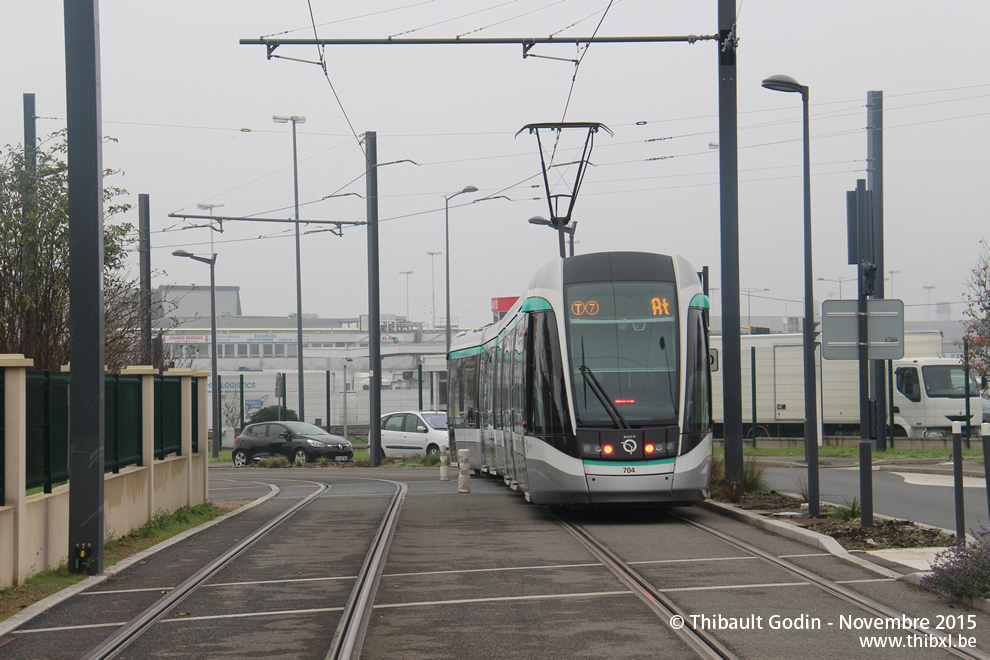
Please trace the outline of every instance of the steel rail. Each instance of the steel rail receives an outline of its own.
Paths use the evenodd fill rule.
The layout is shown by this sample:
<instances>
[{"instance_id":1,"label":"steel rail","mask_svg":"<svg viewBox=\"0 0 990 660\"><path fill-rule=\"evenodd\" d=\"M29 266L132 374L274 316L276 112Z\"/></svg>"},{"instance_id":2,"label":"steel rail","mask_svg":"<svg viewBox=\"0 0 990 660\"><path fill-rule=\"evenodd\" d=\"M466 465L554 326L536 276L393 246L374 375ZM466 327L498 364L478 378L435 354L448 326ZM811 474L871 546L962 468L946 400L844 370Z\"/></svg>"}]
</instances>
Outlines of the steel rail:
<instances>
[{"instance_id":1,"label":"steel rail","mask_svg":"<svg viewBox=\"0 0 990 660\"><path fill-rule=\"evenodd\" d=\"M672 617L679 616L685 622L681 629L670 627L690 648L703 658L733 659L737 657L705 630L696 628L690 625L691 618L671 600L606 547L580 527L558 514L558 518L563 527L573 535L636 595L662 619L669 623Z\"/></svg>"},{"instance_id":2,"label":"steel rail","mask_svg":"<svg viewBox=\"0 0 990 660\"><path fill-rule=\"evenodd\" d=\"M84 656L85 660L101 660L115 657L132 642L139 637L168 611L264 536L280 524L306 506L327 490L330 486L324 483L304 482L318 486L317 490L266 523L246 538L209 564L195 573L165 596L127 623L88 654Z\"/></svg>"},{"instance_id":3,"label":"steel rail","mask_svg":"<svg viewBox=\"0 0 990 660\"><path fill-rule=\"evenodd\" d=\"M686 518L673 512L672 516L683 522L755 556L812 584L825 592L848 602L878 617L903 620L912 618L885 605L825 578L741 540L701 523ZM948 646L943 649L959 657L990 660L990 656L978 649L967 649ZM899 630L943 638L950 635L940 630L920 627L906 627Z\"/></svg>"},{"instance_id":4,"label":"steel rail","mask_svg":"<svg viewBox=\"0 0 990 660\"><path fill-rule=\"evenodd\" d=\"M335 632L330 649L326 657L329 660L343 660L360 657L363 644L374 603L374 598L378 587L401 507L408 489L405 483L387 481L396 486L396 492L392 499L372 542Z\"/></svg>"}]
</instances>

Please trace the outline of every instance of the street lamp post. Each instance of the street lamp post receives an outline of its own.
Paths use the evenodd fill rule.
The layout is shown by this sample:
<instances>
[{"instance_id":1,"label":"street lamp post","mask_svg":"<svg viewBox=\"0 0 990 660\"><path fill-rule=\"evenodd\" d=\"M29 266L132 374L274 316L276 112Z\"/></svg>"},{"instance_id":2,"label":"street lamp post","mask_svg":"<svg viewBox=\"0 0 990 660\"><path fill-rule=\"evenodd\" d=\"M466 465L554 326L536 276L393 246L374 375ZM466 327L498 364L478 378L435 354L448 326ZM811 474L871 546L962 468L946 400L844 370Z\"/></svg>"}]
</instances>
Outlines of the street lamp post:
<instances>
[{"instance_id":1,"label":"street lamp post","mask_svg":"<svg viewBox=\"0 0 990 660\"><path fill-rule=\"evenodd\" d=\"M928 328L930 331L931 327L931 290L937 287L934 285L923 285L923 287L926 291L926 306L927 316L926 314Z\"/></svg>"},{"instance_id":2,"label":"street lamp post","mask_svg":"<svg viewBox=\"0 0 990 660\"><path fill-rule=\"evenodd\" d=\"M432 303L432 311L431 328L436 329L436 313L435 290L435 257L444 253L440 251L428 251L427 253L431 258L431 269Z\"/></svg>"},{"instance_id":3,"label":"street lamp post","mask_svg":"<svg viewBox=\"0 0 990 660\"><path fill-rule=\"evenodd\" d=\"M298 412L300 421L305 421L304 398L304 386L303 327L301 276L301 256L299 218L299 201L298 166L296 130L297 124L305 123L305 116L288 116L274 115L272 120L276 123L292 123L293 162L295 229L296 273L297 297L297 359L298 381Z\"/></svg>"},{"instance_id":4,"label":"street lamp post","mask_svg":"<svg viewBox=\"0 0 990 660\"><path fill-rule=\"evenodd\" d=\"M762 86L773 91L800 93L803 107L803 169L804 191L804 279L805 315L803 333L805 405L805 440L808 469L809 511L812 516L819 515L818 440L818 417L816 387L814 331L815 326L814 315L811 209L809 91L809 87L799 83L792 77L785 75L774 75L762 80Z\"/></svg>"},{"instance_id":5,"label":"street lamp post","mask_svg":"<svg viewBox=\"0 0 990 660\"><path fill-rule=\"evenodd\" d=\"M212 458L219 458L220 442L223 426L220 417L220 399L217 354L217 320L215 298L215 266L217 255L213 252L210 258L195 255L180 249L172 252L173 256L182 257L209 264L210 268L211 322L211 348L212 412L213 440L212 445Z\"/></svg>"},{"instance_id":6,"label":"street lamp post","mask_svg":"<svg viewBox=\"0 0 990 660\"><path fill-rule=\"evenodd\" d=\"M769 288L756 288L749 287L740 289L740 291L747 294L747 305L748 309L747 316L747 325L751 326L751 299L752 293L757 292L764 292L769 291Z\"/></svg>"},{"instance_id":7,"label":"street lamp post","mask_svg":"<svg viewBox=\"0 0 990 660\"><path fill-rule=\"evenodd\" d=\"M529 224L548 226L558 233L559 237L560 255L561 259L565 257L563 246L564 246L563 237L566 234L569 238L569 256L574 257L574 235L576 231L577 221L574 221L569 224L563 224L559 225L541 216L535 216L528 220Z\"/></svg>"},{"instance_id":8,"label":"street lamp post","mask_svg":"<svg viewBox=\"0 0 990 660\"><path fill-rule=\"evenodd\" d=\"M891 299L895 299L893 281L894 283L894 275L900 273L900 270L888 270L890 277L891 286L890 297Z\"/></svg>"},{"instance_id":9,"label":"street lamp post","mask_svg":"<svg viewBox=\"0 0 990 660\"><path fill-rule=\"evenodd\" d=\"M837 278L832 278L818 277L817 281L837 282L839 286L839 296L841 300L843 298L842 293L842 283L846 281L854 281L857 279L854 277L843 277L841 276Z\"/></svg>"},{"instance_id":10,"label":"street lamp post","mask_svg":"<svg viewBox=\"0 0 990 660\"><path fill-rule=\"evenodd\" d=\"M210 246L210 250L211 254L215 253L214 244L214 232L217 231L212 225L213 209L223 207L225 204L203 203L198 203L197 208L201 210L208 210L211 218L210 230L211 228L210 239L211 237ZM221 221L221 231L222 229L222 219Z\"/></svg>"},{"instance_id":11,"label":"street lamp post","mask_svg":"<svg viewBox=\"0 0 990 660\"><path fill-rule=\"evenodd\" d=\"M409 277L414 271L409 270L407 271L399 271L400 274L406 276L406 322L409 323L410 322L409 301Z\"/></svg>"},{"instance_id":12,"label":"street lamp post","mask_svg":"<svg viewBox=\"0 0 990 660\"><path fill-rule=\"evenodd\" d=\"M445 288L446 292L446 327L445 331L446 341L446 349L449 354L451 342L450 301L450 257L449 234L449 200L461 194L477 192L478 188L472 185L468 185L461 190L457 192L444 196L445 202L445 249L446 275L445 280L446 284Z\"/></svg>"}]
</instances>

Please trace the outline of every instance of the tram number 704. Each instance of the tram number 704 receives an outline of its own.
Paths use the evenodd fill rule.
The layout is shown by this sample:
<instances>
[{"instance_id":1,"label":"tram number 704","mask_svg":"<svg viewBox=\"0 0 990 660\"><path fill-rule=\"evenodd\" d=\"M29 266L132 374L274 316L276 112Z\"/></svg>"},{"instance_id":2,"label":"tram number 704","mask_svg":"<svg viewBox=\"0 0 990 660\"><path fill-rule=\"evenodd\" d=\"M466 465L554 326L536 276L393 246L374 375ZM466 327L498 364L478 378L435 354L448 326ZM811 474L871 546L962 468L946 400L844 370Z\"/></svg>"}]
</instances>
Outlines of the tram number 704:
<instances>
[{"instance_id":1,"label":"tram number 704","mask_svg":"<svg viewBox=\"0 0 990 660\"><path fill-rule=\"evenodd\" d=\"M623 472L624 474L628 474L635 473L635 467L623 467Z\"/></svg>"}]
</instances>

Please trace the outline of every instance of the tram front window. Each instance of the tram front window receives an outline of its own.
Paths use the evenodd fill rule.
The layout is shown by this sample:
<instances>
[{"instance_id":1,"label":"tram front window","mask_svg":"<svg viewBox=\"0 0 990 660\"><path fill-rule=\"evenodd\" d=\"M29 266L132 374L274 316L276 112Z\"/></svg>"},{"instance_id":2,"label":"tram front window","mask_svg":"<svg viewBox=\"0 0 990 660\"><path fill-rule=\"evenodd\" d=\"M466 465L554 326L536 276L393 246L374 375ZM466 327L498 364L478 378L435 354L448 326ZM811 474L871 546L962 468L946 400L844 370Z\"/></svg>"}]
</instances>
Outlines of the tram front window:
<instances>
[{"instance_id":1,"label":"tram front window","mask_svg":"<svg viewBox=\"0 0 990 660\"><path fill-rule=\"evenodd\" d=\"M565 288L570 366L574 388L575 409L578 423L584 426L616 426L622 420L632 427L678 423L678 339L676 291L672 282L602 282L573 284Z\"/></svg>"}]
</instances>

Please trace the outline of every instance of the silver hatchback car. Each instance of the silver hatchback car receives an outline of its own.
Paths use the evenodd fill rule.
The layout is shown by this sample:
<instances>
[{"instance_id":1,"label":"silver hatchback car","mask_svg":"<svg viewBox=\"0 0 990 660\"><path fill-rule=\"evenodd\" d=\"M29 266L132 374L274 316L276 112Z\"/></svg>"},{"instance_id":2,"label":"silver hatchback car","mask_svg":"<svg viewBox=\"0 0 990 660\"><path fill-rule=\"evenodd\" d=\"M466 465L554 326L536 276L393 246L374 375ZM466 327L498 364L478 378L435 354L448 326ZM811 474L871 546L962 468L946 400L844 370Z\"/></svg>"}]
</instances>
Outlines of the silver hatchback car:
<instances>
[{"instance_id":1,"label":"silver hatchback car","mask_svg":"<svg viewBox=\"0 0 990 660\"><path fill-rule=\"evenodd\" d=\"M430 455L438 453L441 447L449 447L447 424L447 413L442 411L400 411L381 416L381 440L384 457L397 457L411 455Z\"/></svg>"}]
</instances>

